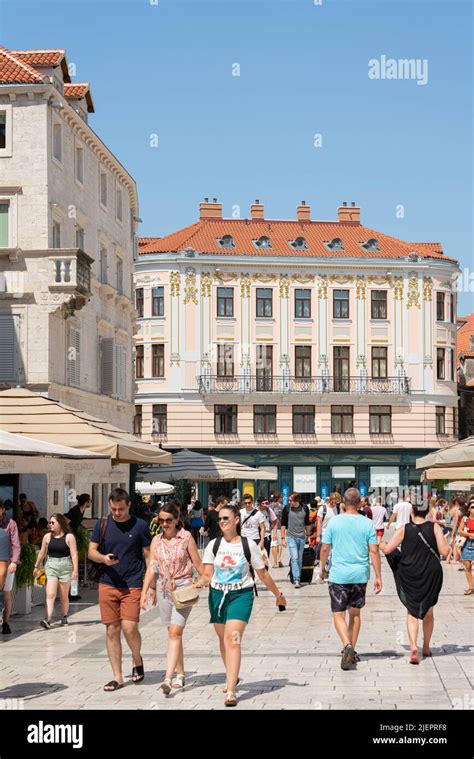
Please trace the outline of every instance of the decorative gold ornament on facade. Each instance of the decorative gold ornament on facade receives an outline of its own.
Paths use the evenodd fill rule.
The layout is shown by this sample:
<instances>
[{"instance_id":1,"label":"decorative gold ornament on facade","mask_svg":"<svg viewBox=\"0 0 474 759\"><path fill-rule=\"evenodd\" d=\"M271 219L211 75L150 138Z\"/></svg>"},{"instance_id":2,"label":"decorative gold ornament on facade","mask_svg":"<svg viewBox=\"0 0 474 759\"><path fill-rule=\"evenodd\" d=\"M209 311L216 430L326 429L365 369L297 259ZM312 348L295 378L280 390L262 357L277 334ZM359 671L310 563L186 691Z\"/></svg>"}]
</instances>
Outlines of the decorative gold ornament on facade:
<instances>
[{"instance_id":1,"label":"decorative gold ornament on facade","mask_svg":"<svg viewBox=\"0 0 474 759\"><path fill-rule=\"evenodd\" d=\"M433 360L431 355L425 355L424 357L423 364L425 368L428 367L432 367L433 363Z\"/></svg>"},{"instance_id":2,"label":"decorative gold ornament on facade","mask_svg":"<svg viewBox=\"0 0 474 759\"><path fill-rule=\"evenodd\" d=\"M368 281L369 285L378 285L380 286L385 284L391 286L392 282L392 278L388 275L368 275Z\"/></svg>"},{"instance_id":3,"label":"decorative gold ornament on facade","mask_svg":"<svg viewBox=\"0 0 474 759\"><path fill-rule=\"evenodd\" d=\"M433 283L433 279L430 277L423 277L423 301L431 301L432 299Z\"/></svg>"},{"instance_id":4,"label":"decorative gold ornament on facade","mask_svg":"<svg viewBox=\"0 0 474 759\"><path fill-rule=\"evenodd\" d=\"M181 276L179 272L170 272L170 293L173 298L173 296L180 297L180 290Z\"/></svg>"},{"instance_id":5,"label":"decorative gold ornament on facade","mask_svg":"<svg viewBox=\"0 0 474 759\"><path fill-rule=\"evenodd\" d=\"M333 284L337 284L342 285L349 284L353 283L354 279L355 278L351 275L343 276L345 275L331 275L329 279L330 283Z\"/></svg>"},{"instance_id":6,"label":"decorative gold ornament on facade","mask_svg":"<svg viewBox=\"0 0 474 759\"><path fill-rule=\"evenodd\" d=\"M267 283L276 282L277 278L276 274L255 273L252 277L253 281L255 281L263 283Z\"/></svg>"},{"instance_id":7,"label":"decorative gold ornament on facade","mask_svg":"<svg viewBox=\"0 0 474 759\"><path fill-rule=\"evenodd\" d=\"M365 300L366 296L366 290L367 282L365 276L357 275L356 280L356 298L359 300Z\"/></svg>"},{"instance_id":8,"label":"decorative gold ornament on facade","mask_svg":"<svg viewBox=\"0 0 474 759\"><path fill-rule=\"evenodd\" d=\"M397 300L403 300L403 277L397 276L395 277L394 278L394 299Z\"/></svg>"},{"instance_id":9,"label":"decorative gold ornament on facade","mask_svg":"<svg viewBox=\"0 0 474 759\"><path fill-rule=\"evenodd\" d=\"M211 297L211 290L212 280L210 272L203 272L201 275L201 297Z\"/></svg>"},{"instance_id":10,"label":"decorative gold ornament on facade","mask_svg":"<svg viewBox=\"0 0 474 759\"><path fill-rule=\"evenodd\" d=\"M251 282L249 273L241 273L240 277L241 295L242 298L249 298L250 296Z\"/></svg>"},{"instance_id":11,"label":"decorative gold ornament on facade","mask_svg":"<svg viewBox=\"0 0 474 759\"><path fill-rule=\"evenodd\" d=\"M407 307L408 309L413 306L420 308L420 297L419 286L417 277L413 277L409 279L408 286L408 292Z\"/></svg>"},{"instance_id":12,"label":"decorative gold ornament on facade","mask_svg":"<svg viewBox=\"0 0 474 759\"><path fill-rule=\"evenodd\" d=\"M279 287L280 285L280 298L285 299L289 298L289 284L290 286L289 278L287 274L280 274Z\"/></svg>"},{"instance_id":13,"label":"decorative gold ornament on facade","mask_svg":"<svg viewBox=\"0 0 474 759\"><path fill-rule=\"evenodd\" d=\"M192 302L197 305L198 304L198 300L196 282L196 274L193 272L187 272L185 280L185 293L184 304L187 304L188 302Z\"/></svg>"},{"instance_id":14,"label":"decorative gold ornament on facade","mask_svg":"<svg viewBox=\"0 0 474 759\"><path fill-rule=\"evenodd\" d=\"M323 299L327 299L328 279L327 275L323 275L318 277L318 298L319 300Z\"/></svg>"},{"instance_id":15,"label":"decorative gold ornament on facade","mask_svg":"<svg viewBox=\"0 0 474 759\"><path fill-rule=\"evenodd\" d=\"M292 281L297 283L302 284L314 283L315 279L315 275L309 274L293 274L291 277Z\"/></svg>"},{"instance_id":16,"label":"decorative gold ornament on facade","mask_svg":"<svg viewBox=\"0 0 474 759\"><path fill-rule=\"evenodd\" d=\"M214 281L219 282L232 282L237 280L238 279L238 275L234 273L230 272L231 273L227 272L228 273L218 273L220 274L215 273L214 276Z\"/></svg>"}]
</instances>

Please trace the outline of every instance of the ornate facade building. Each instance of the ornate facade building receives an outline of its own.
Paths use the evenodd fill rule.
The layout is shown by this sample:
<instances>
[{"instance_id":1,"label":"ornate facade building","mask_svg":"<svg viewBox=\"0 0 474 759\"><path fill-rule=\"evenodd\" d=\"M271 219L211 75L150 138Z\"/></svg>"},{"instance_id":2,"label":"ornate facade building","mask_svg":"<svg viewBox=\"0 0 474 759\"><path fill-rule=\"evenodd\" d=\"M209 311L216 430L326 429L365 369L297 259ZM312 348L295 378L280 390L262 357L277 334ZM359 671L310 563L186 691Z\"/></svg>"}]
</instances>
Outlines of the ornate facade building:
<instances>
[{"instance_id":1,"label":"ornate facade building","mask_svg":"<svg viewBox=\"0 0 474 759\"><path fill-rule=\"evenodd\" d=\"M200 221L163 238L141 238L135 269L135 293L138 318L136 365L137 385L135 431L146 439L160 440L169 449L187 447L203 452L222 453L252 466L276 467L277 482L257 484L260 492L298 490L309 496L356 484L365 493L372 487L419 484L416 457L457 440L456 331L456 295L451 283L459 269L456 260L446 257L438 243L409 243L361 225L359 208L345 203L338 209L338 221L315 221L307 204L298 205L295 221L266 219L262 203L254 202L249 219L223 219L220 203L206 199L200 206ZM233 484L248 489L254 484Z\"/></svg>"}]
</instances>

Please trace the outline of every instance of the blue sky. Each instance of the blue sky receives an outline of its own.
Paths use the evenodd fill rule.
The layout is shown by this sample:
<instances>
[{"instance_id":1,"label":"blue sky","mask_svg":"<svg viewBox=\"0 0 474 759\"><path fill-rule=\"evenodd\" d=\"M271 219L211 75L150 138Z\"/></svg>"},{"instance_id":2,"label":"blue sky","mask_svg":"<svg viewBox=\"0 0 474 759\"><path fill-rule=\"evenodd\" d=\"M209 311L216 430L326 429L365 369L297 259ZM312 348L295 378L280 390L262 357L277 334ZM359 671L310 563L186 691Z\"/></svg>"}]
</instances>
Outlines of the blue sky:
<instances>
[{"instance_id":1,"label":"blue sky","mask_svg":"<svg viewBox=\"0 0 474 759\"><path fill-rule=\"evenodd\" d=\"M223 203L224 215L231 216L232 205L240 205L242 217L248 216L250 203L259 197L269 218L295 218L296 205L304 198L312 207L313 219L335 219L341 201L360 203L362 223L409 241L441 241L446 254L457 258L474 275L472 214L473 204L472 135L472 2L413 0L362 2L358 0L322 0L322 6L311 0L218 0L214 1L148 0L76 0L72 2L0 0L1 41L9 48L66 48L69 62L77 64L76 81L90 81L97 113L91 116L90 123L137 180L140 199L141 235L163 235L195 221L203 196L216 197ZM368 75L370 59L427 59L429 81L423 86L413 79L373 80ZM460 296L460 312L472 310L472 292ZM322 147L314 147L314 134L322 134ZM158 134L158 149L149 146L152 134ZM404 206L404 218L396 218L398 205ZM240 67L240 76L231 75L236 62Z\"/></svg>"}]
</instances>

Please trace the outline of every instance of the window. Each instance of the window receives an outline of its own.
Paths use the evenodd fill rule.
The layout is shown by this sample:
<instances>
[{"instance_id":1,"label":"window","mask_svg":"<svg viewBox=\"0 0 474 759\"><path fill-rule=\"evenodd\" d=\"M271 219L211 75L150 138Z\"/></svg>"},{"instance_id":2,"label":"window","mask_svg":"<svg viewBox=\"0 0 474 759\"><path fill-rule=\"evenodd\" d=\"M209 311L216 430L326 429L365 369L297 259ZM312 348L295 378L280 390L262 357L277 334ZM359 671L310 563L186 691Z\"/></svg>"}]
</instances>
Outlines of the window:
<instances>
[{"instance_id":1,"label":"window","mask_svg":"<svg viewBox=\"0 0 474 759\"><path fill-rule=\"evenodd\" d=\"M436 406L436 433L439 435L444 435L446 432L446 411L445 407L441 406Z\"/></svg>"},{"instance_id":2,"label":"window","mask_svg":"<svg viewBox=\"0 0 474 759\"><path fill-rule=\"evenodd\" d=\"M9 247L9 203L0 203L0 247L5 248Z\"/></svg>"},{"instance_id":3,"label":"window","mask_svg":"<svg viewBox=\"0 0 474 759\"><path fill-rule=\"evenodd\" d=\"M217 287L217 317L233 317L234 313L234 288L230 287Z\"/></svg>"},{"instance_id":4,"label":"window","mask_svg":"<svg viewBox=\"0 0 474 759\"><path fill-rule=\"evenodd\" d=\"M126 364L126 350L124 346L115 343L114 338L100 338L100 345L101 377L101 392L105 395L123 398L125 394L126 376L125 368Z\"/></svg>"},{"instance_id":5,"label":"window","mask_svg":"<svg viewBox=\"0 0 474 759\"><path fill-rule=\"evenodd\" d=\"M353 434L353 406L331 406L331 433L338 433Z\"/></svg>"},{"instance_id":6,"label":"window","mask_svg":"<svg viewBox=\"0 0 474 759\"><path fill-rule=\"evenodd\" d=\"M139 406L135 406L135 414L133 422L133 435L142 435L142 405Z\"/></svg>"},{"instance_id":7,"label":"window","mask_svg":"<svg viewBox=\"0 0 474 759\"><path fill-rule=\"evenodd\" d=\"M155 287L152 291L152 316L156 317L160 317L164 316L164 287Z\"/></svg>"},{"instance_id":8,"label":"window","mask_svg":"<svg viewBox=\"0 0 474 759\"><path fill-rule=\"evenodd\" d=\"M445 352L446 352L444 348L437 348L437 380L445 380Z\"/></svg>"},{"instance_id":9,"label":"window","mask_svg":"<svg viewBox=\"0 0 474 759\"><path fill-rule=\"evenodd\" d=\"M368 252L380 252L380 247L379 249L378 241L374 238L370 238L367 242L363 243L361 243L361 247L362 247Z\"/></svg>"},{"instance_id":10,"label":"window","mask_svg":"<svg viewBox=\"0 0 474 759\"><path fill-rule=\"evenodd\" d=\"M227 344L217 344L217 377L234 377L234 346Z\"/></svg>"},{"instance_id":11,"label":"window","mask_svg":"<svg viewBox=\"0 0 474 759\"><path fill-rule=\"evenodd\" d=\"M261 345L257 345L256 358L256 391L272 391L273 360L273 346Z\"/></svg>"},{"instance_id":12,"label":"window","mask_svg":"<svg viewBox=\"0 0 474 759\"><path fill-rule=\"evenodd\" d=\"M139 288L136 290L135 301L135 306L138 313L138 318L142 318L144 314L144 292L143 288Z\"/></svg>"},{"instance_id":13,"label":"window","mask_svg":"<svg viewBox=\"0 0 474 759\"><path fill-rule=\"evenodd\" d=\"M103 284L107 284L108 278L108 270L107 251L105 247L101 246L100 249L100 282Z\"/></svg>"},{"instance_id":14,"label":"window","mask_svg":"<svg viewBox=\"0 0 474 759\"><path fill-rule=\"evenodd\" d=\"M387 378L387 353L388 349L385 347L372 347L372 378Z\"/></svg>"},{"instance_id":15,"label":"window","mask_svg":"<svg viewBox=\"0 0 474 759\"><path fill-rule=\"evenodd\" d=\"M458 423L458 411L457 409L453 407L453 435L457 435L459 434Z\"/></svg>"},{"instance_id":16,"label":"window","mask_svg":"<svg viewBox=\"0 0 474 759\"><path fill-rule=\"evenodd\" d=\"M152 377L156 377L159 378L164 377L165 373L164 360L164 344L152 344Z\"/></svg>"},{"instance_id":17,"label":"window","mask_svg":"<svg viewBox=\"0 0 474 759\"><path fill-rule=\"evenodd\" d=\"M85 244L85 233L83 228L78 225L76 225L75 232L75 242L76 248L78 248L82 250L84 250Z\"/></svg>"},{"instance_id":18,"label":"window","mask_svg":"<svg viewBox=\"0 0 474 759\"><path fill-rule=\"evenodd\" d=\"M229 249L230 248L234 248L235 244L233 239L231 235L227 234L222 237L223 238L218 238L217 241L220 247Z\"/></svg>"},{"instance_id":19,"label":"window","mask_svg":"<svg viewBox=\"0 0 474 759\"><path fill-rule=\"evenodd\" d=\"M311 289L295 289L295 318L311 318Z\"/></svg>"},{"instance_id":20,"label":"window","mask_svg":"<svg viewBox=\"0 0 474 759\"><path fill-rule=\"evenodd\" d=\"M391 406L370 406L370 434L391 434Z\"/></svg>"},{"instance_id":21,"label":"window","mask_svg":"<svg viewBox=\"0 0 474 759\"><path fill-rule=\"evenodd\" d=\"M334 347L334 392L349 392L350 361L350 347Z\"/></svg>"},{"instance_id":22,"label":"window","mask_svg":"<svg viewBox=\"0 0 474 759\"><path fill-rule=\"evenodd\" d=\"M305 238L301 237L298 237L293 240L289 241L290 246L294 249L297 250L307 250L308 247Z\"/></svg>"},{"instance_id":23,"label":"window","mask_svg":"<svg viewBox=\"0 0 474 759\"><path fill-rule=\"evenodd\" d=\"M455 323L455 315L454 317L455 311L455 295L456 294L452 293L450 299L450 323L453 324Z\"/></svg>"},{"instance_id":24,"label":"window","mask_svg":"<svg viewBox=\"0 0 474 759\"><path fill-rule=\"evenodd\" d=\"M62 125L57 123L53 125L53 156L58 162L62 162Z\"/></svg>"},{"instance_id":25,"label":"window","mask_svg":"<svg viewBox=\"0 0 474 759\"><path fill-rule=\"evenodd\" d=\"M311 346L295 346L295 378L307 378L311 377Z\"/></svg>"},{"instance_id":26,"label":"window","mask_svg":"<svg viewBox=\"0 0 474 759\"><path fill-rule=\"evenodd\" d=\"M113 395L119 398L124 398L125 394L126 372L125 374L126 356L126 350L125 346L114 343L113 389Z\"/></svg>"},{"instance_id":27,"label":"window","mask_svg":"<svg viewBox=\"0 0 474 759\"><path fill-rule=\"evenodd\" d=\"M371 293L371 319L387 319L387 291L373 290Z\"/></svg>"},{"instance_id":28,"label":"window","mask_svg":"<svg viewBox=\"0 0 474 759\"><path fill-rule=\"evenodd\" d=\"M455 356L454 349L450 348L452 349L449 349L450 354L449 369L449 377L450 381L454 381L454 371L455 365L454 367L455 362L454 360Z\"/></svg>"},{"instance_id":29,"label":"window","mask_svg":"<svg viewBox=\"0 0 474 759\"><path fill-rule=\"evenodd\" d=\"M445 321L445 292L437 292L436 297L436 305L437 321Z\"/></svg>"},{"instance_id":30,"label":"window","mask_svg":"<svg viewBox=\"0 0 474 759\"><path fill-rule=\"evenodd\" d=\"M339 238L335 238L329 242L324 242L324 245L331 251L336 252L340 252L344 251L344 246L342 240Z\"/></svg>"},{"instance_id":31,"label":"window","mask_svg":"<svg viewBox=\"0 0 474 759\"><path fill-rule=\"evenodd\" d=\"M20 358L19 343L19 316L10 314L0 314L0 380L9 381L18 381L19 377Z\"/></svg>"},{"instance_id":32,"label":"window","mask_svg":"<svg viewBox=\"0 0 474 759\"><path fill-rule=\"evenodd\" d=\"M117 290L119 295L123 295L123 262L121 258L117 258L116 266L117 282Z\"/></svg>"},{"instance_id":33,"label":"window","mask_svg":"<svg viewBox=\"0 0 474 759\"><path fill-rule=\"evenodd\" d=\"M61 248L61 226L59 222L53 220L52 229L52 247L58 249L56 248Z\"/></svg>"},{"instance_id":34,"label":"window","mask_svg":"<svg viewBox=\"0 0 474 759\"><path fill-rule=\"evenodd\" d=\"M254 405L254 434L276 434L276 405Z\"/></svg>"},{"instance_id":35,"label":"window","mask_svg":"<svg viewBox=\"0 0 474 759\"><path fill-rule=\"evenodd\" d=\"M123 195L122 190L121 188L117 188L116 195L116 218L120 221L122 221L123 217Z\"/></svg>"},{"instance_id":36,"label":"window","mask_svg":"<svg viewBox=\"0 0 474 759\"><path fill-rule=\"evenodd\" d=\"M6 112L0 110L0 150L5 149L6 147Z\"/></svg>"},{"instance_id":37,"label":"window","mask_svg":"<svg viewBox=\"0 0 474 759\"><path fill-rule=\"evenodd\" d=\"M68 377L70 386L80 387L81 374L80 371L80 332L77 328L69 327L69 344L67 356L68 362Z\"/></svg>"},{"instance_id":38,"label":"window","mask_svg":"<svg viewBox=\"0 0 474 759\"><path fill-rule=\"evenodd\" d=\"M259 249L268 249L272 248L271 242L269 238L266 236L261 236L261 237L253 241L254 246Z\"/></svg>"},{"instance_id":39,"label":"window","mask_svg":"<svg viewBox=\"0 0 474 759\"><path fill-rule=\"evenodd\" d=\"M257 288L256 293L256 317L272 317L272 288Z\"/></svg>"},{"instance_id":40,"label":"window","mask_svg":"<svg viewBox=\"0 0 474 759\"><path fill-rule=\"evenodd\" d=\"M100 174L100 204L103 206L107 206L107 177L106 173L101 171Z\"/></svg>"},{"instance_id":41,"label":"window","mask_svg":"<svg viewBox=\"0 0 474 759\"><path fill-rule=\"evenodd\" d=\"M349 318L349 290L333 290L333 318Z\"/></svg>"},{"instance_id":42,"label":"window","mask_svg":"<svg viewBox=\"0 0 474 759\"><path fill-rule=\"evenodd\" d=\"M143 344L141 345L137 345L136 347L135 370L136 368L135 375L136 379L140 379L144 377L144 348Z\"/></svg>"},{"instance_id":43,"label":"window","mask_svg":"<svg viewBox=\"0 0 474 759\"><path fill-rule=\"evenodd\" d=\"M152 434L161 435L167 435L167 404L155 404L152 408Z\"/></svg>"},{"instance_id":44,"label":"window","mask_svg":"<svg viewBox=\"0 0 474 759\"><path fill-rule=\"evenodd\" d=\"M293 434L314 434L315 428L315 405L295 405L292 407L293 421Z\"/></svg>"},{"instance_id":45,"label":"window","mask_svg":"<svg viewBox=\"0 0 474 759\"><path fill-rule=\"evenodd\" d=\"M84 152L82 147L76 147L75 155L76 159L76 179L82 184L84 180Z\"/></svg>"},{"instance_id":46,"label":"window","mask_svg":"<svg viewBox=\"0 0 474 759\"><path fill-rule=\"evenodd\" d=\"M228 433L233 434L237 434L237 405L214 405L214 428L216 434L223 434Z\"/></svg>"}]
</instances>

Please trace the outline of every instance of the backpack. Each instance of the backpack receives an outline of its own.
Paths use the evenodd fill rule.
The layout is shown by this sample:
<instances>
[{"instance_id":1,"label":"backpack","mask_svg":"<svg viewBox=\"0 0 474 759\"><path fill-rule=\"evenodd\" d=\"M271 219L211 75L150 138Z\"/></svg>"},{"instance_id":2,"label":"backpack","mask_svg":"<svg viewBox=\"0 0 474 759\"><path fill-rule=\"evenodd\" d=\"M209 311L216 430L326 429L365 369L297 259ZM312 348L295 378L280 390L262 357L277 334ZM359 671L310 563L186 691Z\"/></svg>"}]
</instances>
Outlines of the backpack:
<instances>
[{"instance_id":1,"label":"backpack","mask_svg":"<svg viewBox=\"0 0 474 759\"><path fill-rule=\"evenodd\" d=\"M241 536L241 541L244 554L249 566L250 573L254 584L254 591L256 597L258 594L255 577L255 572L252 565L251 560L251 555L249 542L247 538ZM212 548L214 557L217 555L223 536L221 535L215 539L213 549Z\"/></svg>"}]
</instances>

